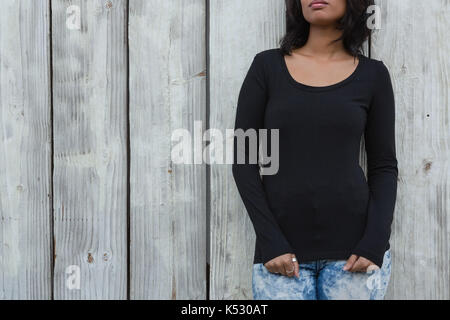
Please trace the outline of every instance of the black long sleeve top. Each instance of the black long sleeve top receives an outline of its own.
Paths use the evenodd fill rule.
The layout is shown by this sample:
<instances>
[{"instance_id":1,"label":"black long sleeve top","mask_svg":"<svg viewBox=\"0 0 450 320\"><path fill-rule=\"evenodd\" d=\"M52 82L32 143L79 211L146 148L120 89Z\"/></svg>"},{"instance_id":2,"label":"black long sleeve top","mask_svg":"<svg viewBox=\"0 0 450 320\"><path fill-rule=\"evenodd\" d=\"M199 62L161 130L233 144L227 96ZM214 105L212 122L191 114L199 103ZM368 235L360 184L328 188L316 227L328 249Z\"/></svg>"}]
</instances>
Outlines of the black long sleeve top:
<instances>
[{"instance_id":1,"label":"black long sleeve top","mask_svg":"<svg viewBox=\"0 0 450 320\"><path fill-rule=\"evenodd\" d=\"M235 134L233 174L238 190L254 227L256 235L254 263L264 263L285 253L294 253L300 262L322 259L346 259L352 254L363 256L381 267L384 253L390 246L389 241L396 198L398 172L395 145L395 104L390 74L383 62L360 55L357 67L349 77L338 83L323 87L315 87L297 82L288 71L282 52L278 48L260 52L255 56L242 85L238 99L235 126L235 130L265 129L269 131L268 150L274 152L270 142L270 130L279 129L279 165L276 174L260 175L261 164L249 162L250 139L246 139L243 147ZM367 155L368 169L367 180L359 163L360 144L363 133ZM237 150L242 147L247 160L243 163L237 163ZM263 140L257 135L258 142Z\"/></svg>"}]
</instances>

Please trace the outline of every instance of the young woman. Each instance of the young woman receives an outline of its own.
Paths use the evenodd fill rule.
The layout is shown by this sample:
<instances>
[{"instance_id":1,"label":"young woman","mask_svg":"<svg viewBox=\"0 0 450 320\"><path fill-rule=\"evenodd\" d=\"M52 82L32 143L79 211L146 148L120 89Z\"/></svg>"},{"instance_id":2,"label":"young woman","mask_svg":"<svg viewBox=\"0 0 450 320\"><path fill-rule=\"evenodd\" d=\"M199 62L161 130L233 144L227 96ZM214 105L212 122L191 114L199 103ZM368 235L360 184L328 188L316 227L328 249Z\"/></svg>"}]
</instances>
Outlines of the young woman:
<instances>
[{"instance_id":1,"label":"young woman","mask_svg":"<svg viewBox=\"0 0 450 320\"><path fill-rule=\"evenodd\" d=\"M394 96L389 72L383 62L363 56L361 47L370 34L367 9L374 2L369 0L287 0L287 32L279 48L263 51L255 56L239 94L235 126L235 130L264 129L278 129L279 141L277 149L270 151L279 153L279 168L276 174L260 176L260 165L248 162L250 139L244 139L243 147L235 136L235 155L242 151L245 156L245 163L233 163L233 174L239 191L256 232L256 241L252 279L254 299L382 299L386 291L391 271L389 238L396 198L398 172L395 145L395 123ZM359 162L360 142L364 135L368 166L367 181Z\"/></svg>"}]
</instances>

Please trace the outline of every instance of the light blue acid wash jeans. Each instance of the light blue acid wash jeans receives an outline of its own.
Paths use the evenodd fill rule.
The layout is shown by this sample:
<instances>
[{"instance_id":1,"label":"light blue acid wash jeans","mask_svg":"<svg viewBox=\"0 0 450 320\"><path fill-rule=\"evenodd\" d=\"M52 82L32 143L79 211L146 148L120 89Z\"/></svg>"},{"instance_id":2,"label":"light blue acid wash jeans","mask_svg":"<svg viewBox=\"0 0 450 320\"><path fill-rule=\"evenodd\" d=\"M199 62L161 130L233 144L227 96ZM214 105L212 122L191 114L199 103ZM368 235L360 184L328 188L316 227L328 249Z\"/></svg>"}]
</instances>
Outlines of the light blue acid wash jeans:
<instances>
[{"instance_id":1,"label":"light blue acid wash jeans","mask_svg":"<svg viewBox=\"0 0 450 320\"><path fill-rule=\"evenodd\" d=\"M386 292L390 277L391 269L391 257L390 250L386 250L384 257L382 267L378 269L367 272L357 272L343 271L346 260L320 260L299 264L300 272L299 278L293 277L289 277L269 272L267 268L261 263L253 264L252 282L253 300L382 300Z\"/></svg>"}]
</instances>

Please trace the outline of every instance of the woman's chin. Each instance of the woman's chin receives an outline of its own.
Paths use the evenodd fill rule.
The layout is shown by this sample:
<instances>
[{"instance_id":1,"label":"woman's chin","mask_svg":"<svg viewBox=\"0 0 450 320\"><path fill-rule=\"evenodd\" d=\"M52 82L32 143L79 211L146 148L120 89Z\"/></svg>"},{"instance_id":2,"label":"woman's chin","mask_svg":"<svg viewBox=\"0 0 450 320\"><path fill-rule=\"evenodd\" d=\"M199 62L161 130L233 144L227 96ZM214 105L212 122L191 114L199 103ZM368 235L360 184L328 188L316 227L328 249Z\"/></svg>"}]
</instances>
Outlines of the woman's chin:
<instances>
[{"instance_id":1,"label":"woman's chin","mask_svg":"<svg viewBox=\"0 0 450 320\"><path fill-rule=\"evenodd\" d=\"M312 25L326 26L333 25L335 24L337 20L334 16L332 18L329 13L328 11L328 13L322 10L316 10L309 16L308 17L307 21Z\"/></svg>"},{"instance_id":2,"label":"woman's chin","mask_svg":"<svg viewBox=\"0 0 450 320\"><path fill-rule=\"evenodd\" d=\"M336 24L334 20L327 19L327 17L321 16L319 14L308 22L314 26L328 26Z\"/></svg>"}]
</instances>

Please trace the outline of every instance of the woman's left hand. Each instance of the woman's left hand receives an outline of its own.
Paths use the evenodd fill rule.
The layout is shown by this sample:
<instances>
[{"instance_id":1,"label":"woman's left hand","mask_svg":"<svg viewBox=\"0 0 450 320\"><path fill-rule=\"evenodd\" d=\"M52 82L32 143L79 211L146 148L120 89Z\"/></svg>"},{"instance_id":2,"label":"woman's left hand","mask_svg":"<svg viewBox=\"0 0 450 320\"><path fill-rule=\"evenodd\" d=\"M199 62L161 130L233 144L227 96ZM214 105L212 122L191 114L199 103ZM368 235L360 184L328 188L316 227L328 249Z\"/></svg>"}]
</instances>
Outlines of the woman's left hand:
<instances>
[{"instance_id":1,"label":"woman's left hand","mask_svg":"<svg viewBox=\"0 0 450 320\"><path fill-rule=\"evenodd\" d=\"M377 266L371 261L361 256L358 256L353 254L347 261L345 266L344 266L343 270L353 272L365 272L376 269L380 268Z\"/></svg>"}]
</instances>

